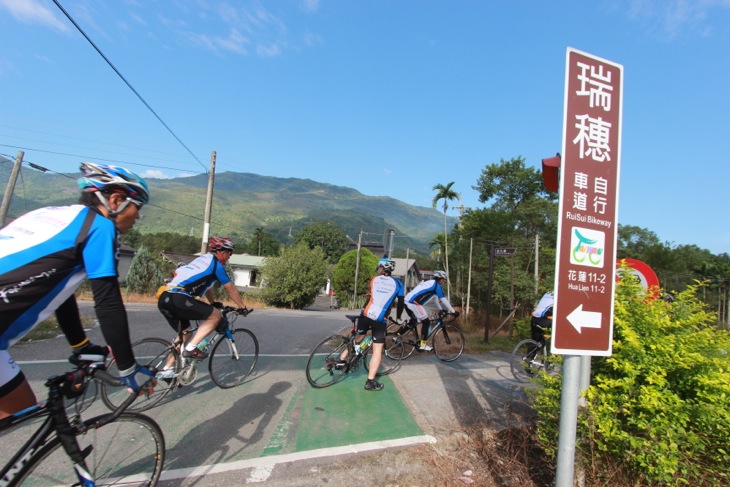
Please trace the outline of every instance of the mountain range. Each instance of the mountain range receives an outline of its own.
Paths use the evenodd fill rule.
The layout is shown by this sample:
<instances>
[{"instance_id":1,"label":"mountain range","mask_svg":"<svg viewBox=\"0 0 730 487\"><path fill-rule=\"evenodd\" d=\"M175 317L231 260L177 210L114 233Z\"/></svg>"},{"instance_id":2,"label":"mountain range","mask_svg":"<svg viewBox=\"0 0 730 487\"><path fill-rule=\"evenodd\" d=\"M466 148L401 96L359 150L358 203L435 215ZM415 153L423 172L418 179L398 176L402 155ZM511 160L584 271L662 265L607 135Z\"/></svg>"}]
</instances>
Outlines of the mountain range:
<instances>
[{"instance_id":1,"label":"mountain range","mask_svg":"<svg viewBox=\"0 0 730 487\"><path fill-rule=\"evenodd\" d=\"M339 225L356 242L362 230L364 242L382 242L384 234L390 229L395 231L395 251L403 251L407 248L420 254L429 253L429 244L436 234L443 231L443 214L432 208L409 205L394 198L382 196L367 196L352 188L297 178L280 178L246 173L224 172L215 175L210 233L249 239L255 228L261 227L285 243L309 222L331 221ZM135 227L142 233L170 232L199 236L202 232L209 175L201 174L196 176L167 179L147 178L153 200L141 210L143 216ZM15 217L41 206L72 204L78 200L77 175L37 171L23 167L15 188L8 216ZM0 168L0 191L5 192L11 168L11 163L1 163ZM450 226L457 220L449 216Z\"/></svg>"}]
</instances>

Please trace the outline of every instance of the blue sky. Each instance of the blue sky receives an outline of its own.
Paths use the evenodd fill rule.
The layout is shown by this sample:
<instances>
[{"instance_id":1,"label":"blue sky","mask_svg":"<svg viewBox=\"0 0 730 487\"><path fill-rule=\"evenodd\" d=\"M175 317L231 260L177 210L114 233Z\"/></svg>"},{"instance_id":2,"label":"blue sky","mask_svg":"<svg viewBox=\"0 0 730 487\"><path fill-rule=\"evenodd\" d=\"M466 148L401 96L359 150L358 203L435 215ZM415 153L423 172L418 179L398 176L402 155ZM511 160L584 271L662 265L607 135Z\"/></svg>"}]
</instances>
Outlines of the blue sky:
<instances>
[{"instance_id":1,"label":"blue sky","mask_svg":"<svg viewBox=\"0 0 730 487\"><path fill-rule=\"evenodd\" d=\"M62 6L171 130L148 109L78 31L52 0L0 0L0 154L11 159L22 149L26 160L60 172L77 171L79 161L114 162L151 177L170 177L207 171L212 150L217 151L217 171L249 172L280 177L296 177L355 188L367 195L389 195L416 206L431 206L434 185L453 181L465 207L484 208L473 188L484 166L520 156L532 167L561 150L566 48L571 47L625 66L619 223L647 228L672 245L695 244L714 253L730 252L730 232L725 211L730 175L730 0L499 1L495 0L283 0L261 1L227 0L58 0Z\"/></svg>"}]
</instances>

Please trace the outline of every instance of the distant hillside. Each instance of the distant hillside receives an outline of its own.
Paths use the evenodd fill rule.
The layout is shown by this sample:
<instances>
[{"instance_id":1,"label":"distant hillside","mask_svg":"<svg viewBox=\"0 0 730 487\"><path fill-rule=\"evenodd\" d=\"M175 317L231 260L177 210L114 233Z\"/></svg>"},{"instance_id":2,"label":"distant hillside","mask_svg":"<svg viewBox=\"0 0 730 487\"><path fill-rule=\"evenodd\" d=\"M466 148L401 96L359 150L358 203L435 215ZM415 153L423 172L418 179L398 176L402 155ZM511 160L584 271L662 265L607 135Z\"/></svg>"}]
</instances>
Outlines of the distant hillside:
<instances>
[{"instance_id":1,"label":"distant hillside","mask_svg":"<svg viewBox=\"0 0 730 487\"><path fill-rule=\"evenodd\" d=\"M422 254L429 251L428 244L436 233L443 232L443 215L433 208L412 206L393 198L367 196L351 188L295 178L279 178L246 173L225 172L216 175L213 202L211 233L227 234L239 238L248 238L256 227L262 227L284 242L310 221L332 220L356 241L360 231L365 231L364 241L381 241L384 233L391 228L396 231L395 250L403 250L408 247ZM167 232L201 235L208 181L208 175L201 174L193 177L169 179L148 179L153 199L143 210L143 217L136 226L142 233ZM70 204L77 200L76 174L63 175L38 172L23 166L10 209L9 216L16 216L41 206ZM10 164L3 162L0 166L0 191L4 193L10 172Z\"/></svg>"}]
</instances>

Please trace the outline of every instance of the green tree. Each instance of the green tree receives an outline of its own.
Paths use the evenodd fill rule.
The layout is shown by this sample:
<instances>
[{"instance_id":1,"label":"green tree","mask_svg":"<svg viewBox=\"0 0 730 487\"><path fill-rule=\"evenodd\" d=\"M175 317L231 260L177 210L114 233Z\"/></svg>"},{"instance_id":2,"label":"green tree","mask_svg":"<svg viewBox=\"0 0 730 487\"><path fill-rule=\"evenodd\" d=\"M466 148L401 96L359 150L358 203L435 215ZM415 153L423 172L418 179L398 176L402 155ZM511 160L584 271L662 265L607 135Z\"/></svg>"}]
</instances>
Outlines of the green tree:
<instances>
[{"instance_id":1,"label":"green tree","mask_svg":"<svg viewBox=\"0 0 730 487\"><path fill-rule=\"evenodd\" d=\"M132 260L126 280L127 291L145 295L154 294L159 287L164 283L164 277L159 265L145 247L146 246L142 246L137 249L135 256Z\"/></svg>"},{"instance_id":2,"label":"green tree","mask_svg":"<svg viewBox=\"0 0 730 487\"><path fill-rule=\"evenodd\" d=\"M328 276L328 266L325 253L319 246L311 249L305 241L296 245L284 248L280 256L267 258L261 270L263 286L260 296L267 304L280 307L287 307L291 309L302 309L312 304L321 290L326 284Z\"/></svg>"},{"instance_id":3,"label":"green tree","mask_svg":"<svg viewBox=\"0 0 730 487\"><path fill-rule=\"evenodd\" d=\"M485 208L467 211L454 233L459 236L454 253L460 269L468 270L469 246L473 242L472 264L472 297L477 306L487 300L490 252L493 247L507 246L517 248L513 256L493 259L493 283L491 291L492 314L519 304L525 314L529 311L540 293L553 288L555 252L557 234L558 208L555 194L548 192L544 187L541 174L537 169L526 166L522 157L485 166L475 188L479 193L479 200L489 205ZM539 237L540 258L536 260L535 249L536 237ZM538 283L535 282L535 267L538 260Z\"/></svg>"},{"instance_id":4,"label":"green tree","mask_svg":"<svg viewBox=\"0 0 730 487\"><path fill-rule=\"evenodd\" d=\"M479 201L485 203L492 201L491 207L496 210L516 211L520 205L532 199L542 198L553 201L557 199L557 195L548 191L544 186L541 173L537 169L526 166L525 161L521 156L507 161L501 159L499 164L488 165L483 169L474 189L479 192Z\"/></svg>"},{"instance_id":5,"label":"green tree","mask_svg":"<svg viewBox=\"0 0 730 487\"><path fill-rule=\"evenodd\" d=\"M304 242L312 249L316 247L322 248L327 258L327 261L333 264L337 262L344 252L347 247L347 239L343 230L336 224L330 221L324 222L315 222L307 224L303 229L294 236L295 242L299 243Z\"/></svg>"},{"instance_id":6,"label":"green tree","mask_svg":"<svg viewBox=\"0 0 730 487\"><path fill-rule=\"evenodd\" d=\"M437 192L432 201L433 208L436 208L439 201L442 201L442 207L444 218L444 256L445 270L448 276L449 274L448 241L447 217L446 213L448 208L448 203L459 198L459 194L452 189L454 182L451 182L446 185L436 184L432 189ZM447 283L447 294L450 295L450 279Z\"/></svg>"},{"instance_id":7,"label":"green tree","mask_svg":"<svg viewBox=\"0 0 730 487\"><path fill-rule=\"evenodd\" d=\"M332 275L332 286L335 291L340 305L346 307L353 308L359 308L364 303L363 298L368 291L370 278L375 275L378 259L370 250L364 248L360 250L360 262L357 285L357 290L358 302L353 302L353 297L355 293L355 277L357 262L357 250L353 250L344 254L340 259L334 269Z\"/></svg>"},{"instance_id":8,"label":"green tree","mask_svg":"<svg viewBox=\"0 0 730 487\"><path fill-rule=\"evenodd\" d=\"M435 249L431 252L430 256L433 260L437 260L439 263L439 265L444 265L443 257L445 254L445 246L446 238L444 233L437 233L429 243L429 249Z\"/></svg>"},{"instance_id":9,"label":"green tree","mask_svg":"<svg viewBox=\"0 0 730 487\"><path fill-rule=\"evenodd\" d=\"M254 232L251 238L243 248L242 250L248 254L262 256L275 256L279 254L281 246L281 244L273 234L264 231L263 227L257 227Z\"/></svg>"}]
</instances>

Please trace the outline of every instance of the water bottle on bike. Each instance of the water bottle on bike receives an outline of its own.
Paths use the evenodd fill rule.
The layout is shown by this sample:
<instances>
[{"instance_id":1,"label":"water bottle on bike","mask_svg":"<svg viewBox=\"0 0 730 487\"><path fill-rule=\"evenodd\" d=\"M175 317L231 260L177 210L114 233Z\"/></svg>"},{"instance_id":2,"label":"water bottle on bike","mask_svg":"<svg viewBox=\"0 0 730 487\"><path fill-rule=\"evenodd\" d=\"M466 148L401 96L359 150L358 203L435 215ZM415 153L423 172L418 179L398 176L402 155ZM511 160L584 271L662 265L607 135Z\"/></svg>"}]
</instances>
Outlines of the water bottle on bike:
<instances>
[{"instance_id":1,"label":"water bottle on bike","mask_svg":"<svg viewBox=\"0 0 730 487\"><path fill-rule=\"evenodd\" d=\"M198 345L197 347L201 352L205 352L207 348L209 341L209 337L205 337Z\"/></svg>"},{"instance_id":2,"label":"water bottle on bike","mask_svg":"<svg viewBox=\"0 0 730 487\"><path fill-rule=\"evenodd\" d=\"M366 335L364 339L358 344L355 345L356 353L360 354L360 355L365 353L370 345L372 341L372 337L370 335Z\"/></svg>"}]
</instances>

